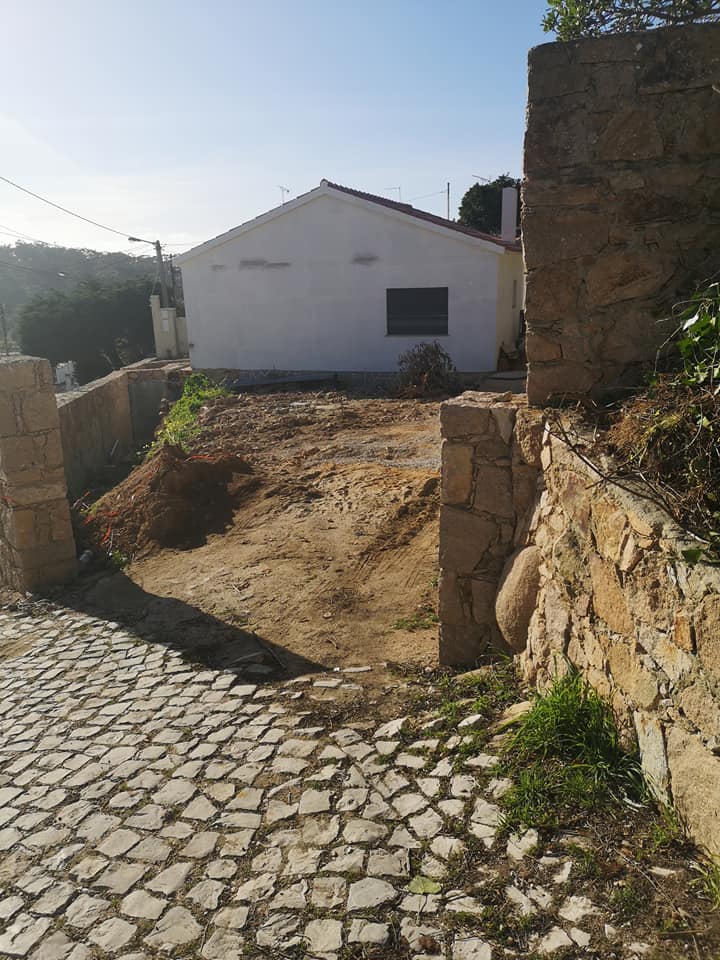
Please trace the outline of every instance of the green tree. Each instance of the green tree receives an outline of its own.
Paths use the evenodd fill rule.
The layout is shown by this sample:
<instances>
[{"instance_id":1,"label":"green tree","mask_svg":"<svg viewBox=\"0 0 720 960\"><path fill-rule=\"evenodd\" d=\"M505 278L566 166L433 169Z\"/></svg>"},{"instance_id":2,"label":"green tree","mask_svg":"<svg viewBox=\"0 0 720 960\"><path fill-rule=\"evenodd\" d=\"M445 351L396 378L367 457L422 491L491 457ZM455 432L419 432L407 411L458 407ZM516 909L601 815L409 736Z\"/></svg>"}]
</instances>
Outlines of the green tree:
<instances>
[{"instance_id":1,"label":"green tree","mask_svg":"<svg viewBox=\"0 0 720 960\"><path fill-rule=\"evenodd\" d=\"M17 324L18 339L23 353L44 357L54 363L71 360L75 363L77 380L83 384L122 366L154 353L154 342L149 300L153 284L148 279L103 285L96 281L81 284L68 292L54 290L38 296L20 308Z\"/></svg>"},{"instance_id":2,"label":"green tree","mask_svg":"<svg viewBox=\"0 0 720 960\"><path fill-rule=\"evenodd\" d=\"M491 182L481 184L477 183L470 187L463 197L459 209L459 222L483 232L496 235L501 233L502 187L513 187L519 190L520 180L511 177L508 173L504 173ZM519 203L518 205L518 226L519 224Z\"/></svg>"},{"instance_id":3,"label":"green tree","mask_svg":"<svg viewBox=\"0 0 720 960\"><path fill-rule=\"evenodd\" d=\"M661 26L669 26L698 21L720 20L720 0L548 0L548 9L544 16L543 25L545 32L555 32L559 39L564 41L610 33L645 30Z\"/></svg>"}]
</instances>

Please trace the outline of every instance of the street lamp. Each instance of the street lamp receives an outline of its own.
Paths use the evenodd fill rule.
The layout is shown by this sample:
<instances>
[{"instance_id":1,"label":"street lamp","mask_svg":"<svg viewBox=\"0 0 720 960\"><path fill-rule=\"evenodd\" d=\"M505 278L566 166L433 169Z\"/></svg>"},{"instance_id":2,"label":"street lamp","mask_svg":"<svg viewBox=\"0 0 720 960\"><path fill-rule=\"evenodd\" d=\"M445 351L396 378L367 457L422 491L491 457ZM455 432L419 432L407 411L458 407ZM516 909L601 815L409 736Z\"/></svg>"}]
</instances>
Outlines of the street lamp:
<instances>
[{"instance_id":1,"label":"street lamp","mask_svg":"<svg viewBox=\"0 0 720 960\"><path fill-rule=\"evenodd\" d=\"M147 243L154 247L158 266L159 277L161 289L161 307L169 307L169 301L167 284L161 245L159 240L154 241L150 241L137 237L131 236L127 238L129 242L142 242Z\"/></svg>"}]
</instances>

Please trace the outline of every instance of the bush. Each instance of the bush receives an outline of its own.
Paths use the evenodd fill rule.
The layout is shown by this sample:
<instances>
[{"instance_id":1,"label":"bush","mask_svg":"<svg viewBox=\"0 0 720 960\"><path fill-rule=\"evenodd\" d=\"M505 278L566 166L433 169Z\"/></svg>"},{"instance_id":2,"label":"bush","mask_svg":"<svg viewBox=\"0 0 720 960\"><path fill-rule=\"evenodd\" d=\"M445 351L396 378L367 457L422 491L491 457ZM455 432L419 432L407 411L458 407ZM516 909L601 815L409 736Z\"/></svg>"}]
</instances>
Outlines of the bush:
<instances>
[{"instance_id":1,"label":"bush","mask_svg":"<svg viewBox=\"0 0 720 960\"><path fill-rule=\"evenodd\" d=\"M459 382L452 359L436 340L430 343L419 343L400 355L398 359L399 381L399 391L401 395L409 397L423 397L453 393L457 388Z\"/></svg>"}]
</instances>

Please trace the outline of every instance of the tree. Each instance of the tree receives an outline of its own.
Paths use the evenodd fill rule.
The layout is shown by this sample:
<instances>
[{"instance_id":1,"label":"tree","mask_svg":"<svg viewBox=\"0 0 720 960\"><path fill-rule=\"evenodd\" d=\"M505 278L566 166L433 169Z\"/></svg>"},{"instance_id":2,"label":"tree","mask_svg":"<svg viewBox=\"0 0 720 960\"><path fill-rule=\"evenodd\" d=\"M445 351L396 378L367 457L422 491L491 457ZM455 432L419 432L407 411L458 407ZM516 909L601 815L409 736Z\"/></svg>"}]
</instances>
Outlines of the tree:
<instances>
[{"instance_id":1,"label":"tree","mask_svg":"<svg viewBox=\"0 0 720 960\"><path fill-rule=\"evenodd\" d=\"M17 332L22 353L48 358L53 364L70 360L74 362L78 381L84 383L154 353L154 340L149 301L153 285L148 279L105 285L95 282L81 284L68 292L54 290L36 297L20 309L17 324Z\"/></svg>"},{"instance_id":2,"label":"tree","mask_svg":"<svg viewBox=\"0 0 720 960\"><path fill-rule=\"evenodd\" d=\"M502 187L520 188L520 180L513 178L506 172L487 184L475 183L463 196L459 210L459 222L483 232L496 235L500 235L501 227L502 197ZM518 227L519 225L519 203L518 205Z\"/></svg>"},{"instance_id":3,"label":"tree","mask_svg":"<svg viewBox=\"0 0 720 960\"><path fill-rule=\"evenodd\" d=\"M720 0L548 0L548 9L543 18L543 27L546 32L555 32L559 39L564 41L604 34L644 30L660 26L669 26L698 21L720 20Z\"/></svg>"}]
</instances>

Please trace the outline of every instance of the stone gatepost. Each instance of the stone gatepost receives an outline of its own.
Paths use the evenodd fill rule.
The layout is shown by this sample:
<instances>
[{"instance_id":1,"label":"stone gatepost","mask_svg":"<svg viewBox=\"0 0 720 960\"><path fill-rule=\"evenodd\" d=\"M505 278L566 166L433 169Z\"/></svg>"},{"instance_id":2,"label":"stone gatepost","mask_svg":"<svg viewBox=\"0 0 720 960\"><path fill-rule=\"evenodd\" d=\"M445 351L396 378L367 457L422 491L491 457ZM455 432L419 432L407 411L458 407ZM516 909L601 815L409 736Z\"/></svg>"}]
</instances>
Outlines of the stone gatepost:
<instances>
[{"instance_id":1,"label":"stone gatepost","mask_svg":"<svg viewBox=\"0 0 720 960\"><path fill-rule=\"evenodd\" d=\"M0 581L14 589L25 592L69 580L76 573L76 550L68 505L58 413L51 368L47 360L22 356L0 358Z\"/></svg>"},{"instance_id":2,"label":"stone gatepost","mask_svg":"<svg viewBox=\"0 0 720 960\"><path fill-rule=\"evenodd\" d=\"M441 405L442 477L440 528L440 581L439 588L440 662L447 665L472 665L487 649L506 650L495 617L495 602L505 563L522 540L522 521L536 496L543 419L540 411L528 409L525 396L469 391Z\"/></svg>"}]
</instances>

